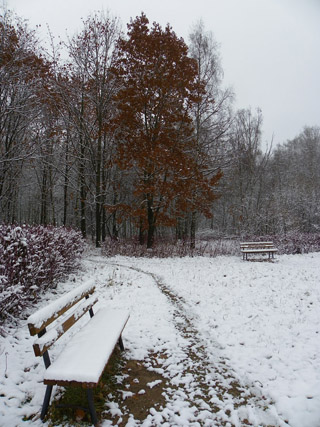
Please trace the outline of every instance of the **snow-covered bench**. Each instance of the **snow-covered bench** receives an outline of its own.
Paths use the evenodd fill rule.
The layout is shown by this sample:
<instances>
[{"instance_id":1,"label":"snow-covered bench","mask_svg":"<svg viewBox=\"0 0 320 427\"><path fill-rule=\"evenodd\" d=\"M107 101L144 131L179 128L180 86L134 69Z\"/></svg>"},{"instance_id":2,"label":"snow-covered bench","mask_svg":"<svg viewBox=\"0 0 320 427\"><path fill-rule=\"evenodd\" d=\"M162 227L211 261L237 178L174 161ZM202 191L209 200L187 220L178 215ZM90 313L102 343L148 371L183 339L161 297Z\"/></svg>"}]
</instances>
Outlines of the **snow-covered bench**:
<instances>
[{"instance_id":1,"label":"snow-covered bench","mask_svg":"<svg viewBox=\"0 0 320 427\"><path fill-rule=\"evenodd\" d=\"M243 256L243 260L248 260L248 254L261 254L265 253L268 254L268 258L274 258L274 254L279 250L275 248L273 242L243 242L241 243L240 244L240 249Z\"/></svg>"},{"instance_id":2,"label":"snow-covered bench","mask_svg":"<svg viewBox=\"0 0 320 427\"><path fill-rule=\"evenodd\" d=\"M95 287L92 281L78 287L32 315L28 319L28 325L31 336L38 335L33 346L35 355L43 357L46 370L44 376L44 382L47 386L41 413L41 419L44 420L49 404L53 386L58 385L80 386L86 389L89 409L93 425L98 422L93 400L93 388L97 386L104 370L117 343L123 351L124 349L121 335L129 317L128 311L106 308L101 308L94 316L93 305L98 301L94 293ZM57 358L51 364L48 349L88 311L91 319L73 335ZM50 325L50 329L46 329Z\"/></svg>"}]
</instances>

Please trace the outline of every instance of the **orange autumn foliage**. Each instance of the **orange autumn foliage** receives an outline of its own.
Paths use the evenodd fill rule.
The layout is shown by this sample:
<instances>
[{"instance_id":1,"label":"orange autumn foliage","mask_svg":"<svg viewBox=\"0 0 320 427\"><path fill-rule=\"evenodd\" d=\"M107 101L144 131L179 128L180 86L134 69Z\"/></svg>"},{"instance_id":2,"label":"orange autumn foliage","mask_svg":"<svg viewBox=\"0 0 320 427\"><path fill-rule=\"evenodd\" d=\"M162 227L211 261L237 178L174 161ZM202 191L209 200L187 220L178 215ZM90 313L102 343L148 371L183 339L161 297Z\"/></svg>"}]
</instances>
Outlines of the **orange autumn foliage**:
<instances>
[{"instance_id":1,"label":"orange autumn foliage","mask_svg":"<svg viewBox=\"0 0 320 427\"><path fill-rule=\"evenodd\" d=\"M178 214L196 209L209 216L209 202L215 198L212 188L220 178L220 172L212 179L206 177L206 167L202 159L201 170L195 153L197 149L191 112L192 107L205 92L204 86L198 79L197 62L188 56L188 49L183 39L177 37L169 25L164 30L155 22L150 29L147 17L143 13L128 25L128 39L120 39L115 74L119 76L121 87L117 95L118 114L116 119L118 148L117 162L121 169L134 171L134 203L129 206L127 210L144 224L148 231L148 247L152 247L155 225L174 225Z\"/></svg>"}]
</instances>

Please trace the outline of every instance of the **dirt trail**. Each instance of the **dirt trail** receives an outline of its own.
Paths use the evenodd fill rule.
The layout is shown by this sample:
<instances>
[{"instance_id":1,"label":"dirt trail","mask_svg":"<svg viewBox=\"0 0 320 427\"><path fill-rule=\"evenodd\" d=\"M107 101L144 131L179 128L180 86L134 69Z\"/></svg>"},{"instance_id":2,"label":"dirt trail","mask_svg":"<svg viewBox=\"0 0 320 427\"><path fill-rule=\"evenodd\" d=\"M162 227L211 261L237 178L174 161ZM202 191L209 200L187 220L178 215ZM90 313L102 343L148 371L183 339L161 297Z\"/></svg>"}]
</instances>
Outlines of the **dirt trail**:
<instances>
[{"instance_id":1,"label":"dirt trail","mask_svg":"<svg viewBox=\"0 0 320 427\"><path fill-rule=\"evenodd\" d=\"M192 314L192 310L184 299L173 292L163 281L160 277L153 273L132 266L109 263L116 267L128 269L150 276L163 295L165 295L172 306L174 311L173 319L175 327L188 344L183 350L187 357L183 362L184 376L191 378L191 384L179 384L179 389L183 388L186 400L196 408L195 419L203 419L203 425L222 426L235 426L231 416L237 408L238 418L242 426L251 425L247 415L252 407L262 413L267 411L272 402L262 394L260 390L253 384L242 384L240 380L225 359L217 342L215 355L208 353L207 343L195 326ZM151 358L148 362L156 360L161 360L161 354L159 358ZM273 423L272 426L283 425ZM258 424L267 426L268 424ZM171 393L167 392L169 397Z\"/></svg>"}]
</instances>

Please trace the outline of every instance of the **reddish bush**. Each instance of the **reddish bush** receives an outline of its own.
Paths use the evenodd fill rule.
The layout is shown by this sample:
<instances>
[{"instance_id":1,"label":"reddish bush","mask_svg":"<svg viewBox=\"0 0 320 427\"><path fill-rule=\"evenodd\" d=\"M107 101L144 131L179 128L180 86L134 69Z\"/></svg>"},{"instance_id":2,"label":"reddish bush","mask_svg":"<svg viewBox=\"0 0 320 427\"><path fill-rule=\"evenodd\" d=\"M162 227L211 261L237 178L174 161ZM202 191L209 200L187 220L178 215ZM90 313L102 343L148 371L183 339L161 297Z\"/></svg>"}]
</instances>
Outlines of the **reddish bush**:
<instances>
[{"instance_id":1,"label":"reddish bush","mask_svg":"<svg viewBox=\"0 0 320 427\"><path fill-rule=\"evenodd\" d=\"M47 288L56 286L58 281L75 267L84 246L80 233L60 227L24 226L7 225L1 224L0 229L0 318L5 318L9 316L17 316L29 302L36 301L41 293Z\"/></svg>"},{"instance_id":2,"label":"reddish bush","mask_svg":"<svg viewBox=\"0 0 320 427\"><path fill-rule=\"evenodd\" d=\"M117 255L136 257L145 257L150 258L155 257L159 258L174 257L183 257L190 256L188 257L201 256L215 256L221 254L217 252L217 248L213 246L204 240L198 240L196 243L195 248L191 248L189 240L180 240L176 241L168 239L158 239L155 243L153 249L147 249L145 245L140 245L137 239L108 239L103 246L103 254L109 257Z\"/></svg>"}]
</instances>

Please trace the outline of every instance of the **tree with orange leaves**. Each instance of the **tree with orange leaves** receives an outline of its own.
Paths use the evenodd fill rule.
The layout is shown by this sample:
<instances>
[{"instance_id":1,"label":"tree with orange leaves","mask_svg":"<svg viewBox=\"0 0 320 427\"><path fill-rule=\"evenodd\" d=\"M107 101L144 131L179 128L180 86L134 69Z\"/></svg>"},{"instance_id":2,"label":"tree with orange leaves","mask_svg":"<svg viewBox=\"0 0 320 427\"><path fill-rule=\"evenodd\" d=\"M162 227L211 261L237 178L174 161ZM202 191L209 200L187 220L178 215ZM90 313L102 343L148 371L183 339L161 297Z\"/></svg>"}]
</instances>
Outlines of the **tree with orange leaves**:
<instances>
[{"instance_id":1,"label":"tree with orange leaves","mask_svg":"<svg viewBox=\"0 0 320 427\"><path fill-rule=\"evenodd\" d=\"M117 95L118 113L117 120L118 164L123 169L132 171L134 176L133 185L134 202L123 207L147 233L147 247L152 248L156 225L174 225L179 214L194 208L196 202L198 211L209 214L208 204L215 196L211 186L218 181L220 176L216 176L214 180L210 180L205 177L203 163L201 172L193 155L196 141L191 113L192 107L204 93L204 87L198 78L197 62L188 56L188 49L183 39L177 37L168 24L164 30L155 22L150 29L147 17L143 13L128 25L128 38L119 40L119 54L115 71L120 78L122 86Z\"/></svg>"}]
</instances>

